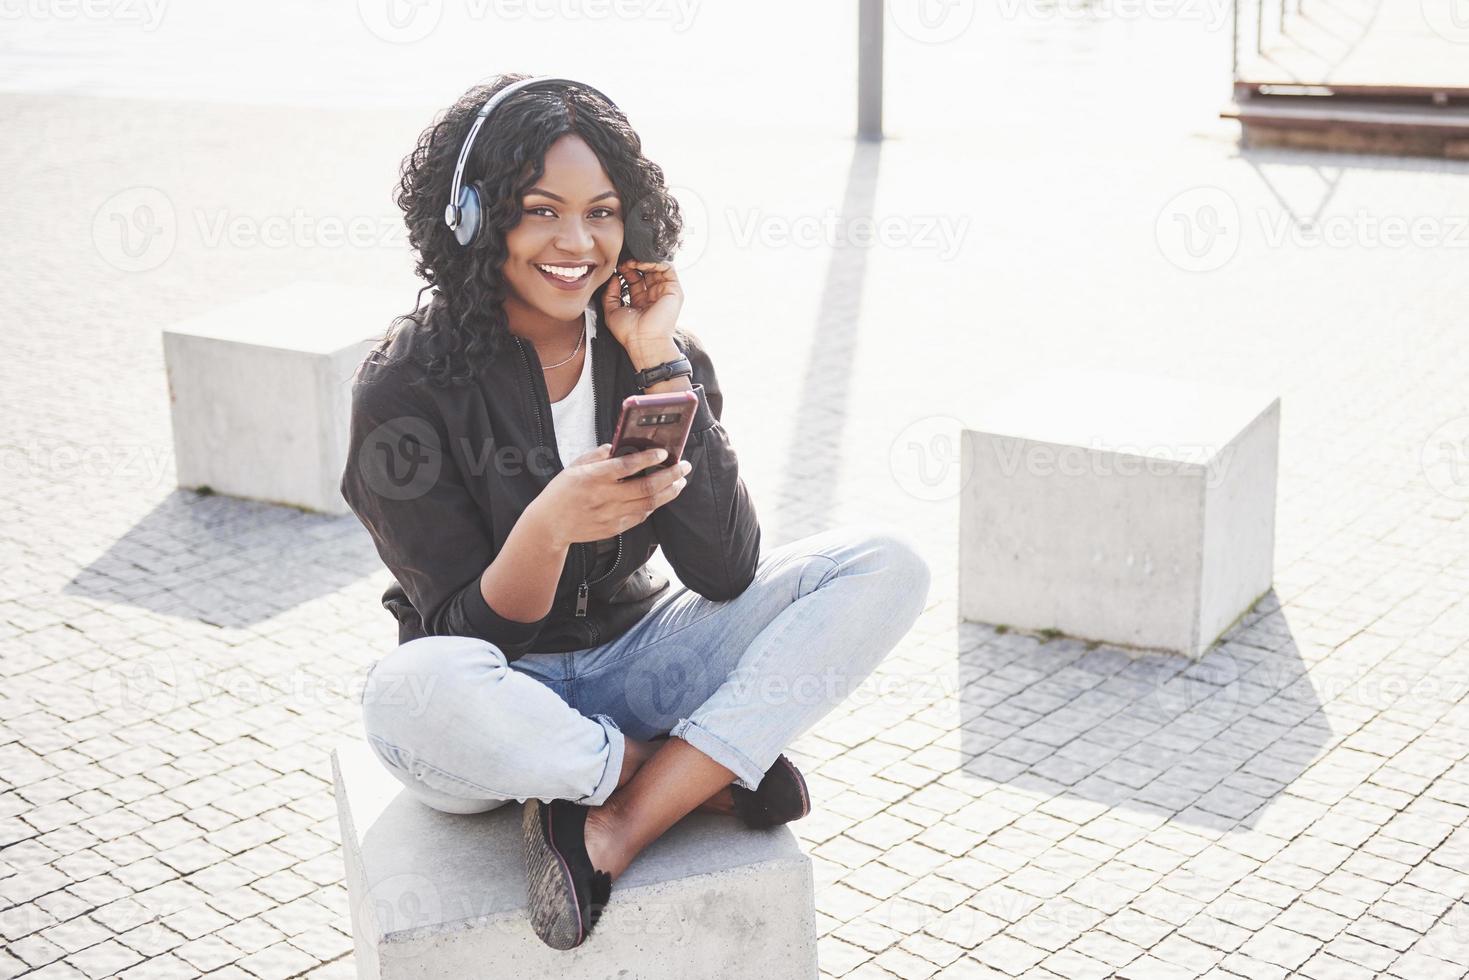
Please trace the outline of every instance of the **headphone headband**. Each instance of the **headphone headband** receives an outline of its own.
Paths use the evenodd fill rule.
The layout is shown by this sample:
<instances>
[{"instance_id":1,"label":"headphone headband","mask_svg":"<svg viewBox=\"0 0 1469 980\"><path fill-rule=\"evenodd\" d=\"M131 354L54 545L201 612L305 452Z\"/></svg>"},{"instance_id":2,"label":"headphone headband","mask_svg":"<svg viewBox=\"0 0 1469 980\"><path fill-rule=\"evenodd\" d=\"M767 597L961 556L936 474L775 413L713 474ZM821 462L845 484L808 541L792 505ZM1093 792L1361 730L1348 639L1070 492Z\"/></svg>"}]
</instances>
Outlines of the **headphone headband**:
<instances>
[{"instance_id":1,"label":"headphone headband","mask_svg":"<svg viewBox=\"0 0 1469 980\"><path fill-rule=\"evenodd\" d=\"M479 230L480 202L475 188L463 186L463 175L473 143L494 109L512 95L524 89L555 84L569 84L586 90L598 96L615 108L616 104L603 93L588 84L568 78L541 76L516 81L495 92L479 110L460 150L453 176L449 203L446 207L444 216L447 226L453 231L461 245L471 245Z\"/></svg>"}]
</instances>

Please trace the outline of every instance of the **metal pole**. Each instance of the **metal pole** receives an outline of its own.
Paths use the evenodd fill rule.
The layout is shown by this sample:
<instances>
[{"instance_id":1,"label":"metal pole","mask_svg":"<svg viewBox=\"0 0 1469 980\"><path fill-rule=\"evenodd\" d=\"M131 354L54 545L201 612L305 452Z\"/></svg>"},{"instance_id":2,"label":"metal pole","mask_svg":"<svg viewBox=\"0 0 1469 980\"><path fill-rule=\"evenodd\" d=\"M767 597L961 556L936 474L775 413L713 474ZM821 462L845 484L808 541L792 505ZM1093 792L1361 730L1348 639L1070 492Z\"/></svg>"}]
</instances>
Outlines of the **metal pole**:
<instances>
[{"instance_id":1,"label":"metal pole","mask_svg":"<svg viewBox=\"0 0 1469 980\"><path fill-rule=\"evenodd\" d=\"M1242 0L1234 0L1231 4L1232 10L1232 36L1231 59L1231 83L1239 81L1239 52L1240 16L1239 5Z\"/></svg>"},{"instance_id":2,"label":"metal pole","mask_svg":"<svg viewBox=\"0 0 1469 980\"><path fill-rule=\"evenodd\" d=\"M883 0L859 0L858 121L858 140L879 141L883 140L882 111L883 81Z\"/></svg>"}]
</instances>

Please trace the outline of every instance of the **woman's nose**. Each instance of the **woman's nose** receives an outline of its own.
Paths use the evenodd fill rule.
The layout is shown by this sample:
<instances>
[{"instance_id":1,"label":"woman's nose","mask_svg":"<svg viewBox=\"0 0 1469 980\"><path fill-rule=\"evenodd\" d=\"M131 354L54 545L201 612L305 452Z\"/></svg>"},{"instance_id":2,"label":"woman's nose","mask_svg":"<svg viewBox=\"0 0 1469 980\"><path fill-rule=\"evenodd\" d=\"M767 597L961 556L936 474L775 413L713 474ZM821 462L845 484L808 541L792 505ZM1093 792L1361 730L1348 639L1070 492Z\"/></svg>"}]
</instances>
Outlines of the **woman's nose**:
<instances>
[{"instance_id":1,"label":"woman's nose","mask_svg":"<svg viewBox=\"0 0 1469 980\"><path fill-rule=\"evenodd\" d=\"M566 253L581 256L591 248L594 243L594 239L588 226L583 221L575 220L564 224L556 239L556 247Z\"/></svg>"}]
</instances>

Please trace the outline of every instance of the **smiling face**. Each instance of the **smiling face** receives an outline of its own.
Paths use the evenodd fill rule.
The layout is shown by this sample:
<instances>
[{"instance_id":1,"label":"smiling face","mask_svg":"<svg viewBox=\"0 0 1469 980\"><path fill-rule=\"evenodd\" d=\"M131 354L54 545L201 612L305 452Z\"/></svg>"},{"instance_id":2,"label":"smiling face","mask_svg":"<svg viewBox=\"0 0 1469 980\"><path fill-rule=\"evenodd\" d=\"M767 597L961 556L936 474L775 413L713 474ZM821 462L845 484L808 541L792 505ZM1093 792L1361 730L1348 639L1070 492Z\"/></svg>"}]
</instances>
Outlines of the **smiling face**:
<instances>
[{"instance_id":1,"label":"smiling face","mask_svg":"<svg viewBox=\"0 0 1469 980\"><path fill-rule=\"evenodd\" d=\"M545 323L580 320L594 290L613 274L624 236L622 204L608 176L592 149L577 135L567 134L554 141L545 154L543 175L523 197L520 222L505 235L508 253L502 272L511 293L505 303L513 331L518 323L523 329L515 332L541 333Z\"/></svg>"}]
</instances>

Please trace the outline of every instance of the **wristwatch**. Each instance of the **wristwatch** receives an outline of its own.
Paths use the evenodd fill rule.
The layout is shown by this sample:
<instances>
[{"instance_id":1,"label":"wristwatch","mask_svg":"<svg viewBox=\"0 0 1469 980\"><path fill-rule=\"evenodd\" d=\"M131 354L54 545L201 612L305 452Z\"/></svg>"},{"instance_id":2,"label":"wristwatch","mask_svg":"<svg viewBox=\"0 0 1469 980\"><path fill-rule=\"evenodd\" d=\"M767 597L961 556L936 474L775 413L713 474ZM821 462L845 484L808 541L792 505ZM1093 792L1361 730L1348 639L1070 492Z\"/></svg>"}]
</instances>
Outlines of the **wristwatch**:
<instances>
[{"instance_id":1,"label":"wristwatch","mask_svg":"<svg viewBox=\"0 0 1469 980\"><path fill-rule=\"evenodd\" d=\"M635 373L634 382L640 390L644 390L653 385L672 378L683 376L692 376L692 369L691 364L687 356L682 355L676 359L659 364Z\"/></svg>"}]
</instances>

